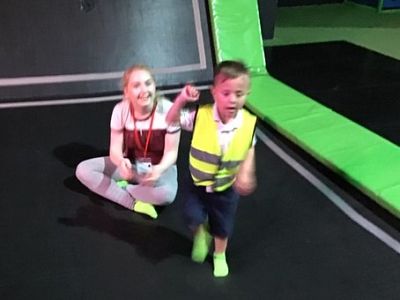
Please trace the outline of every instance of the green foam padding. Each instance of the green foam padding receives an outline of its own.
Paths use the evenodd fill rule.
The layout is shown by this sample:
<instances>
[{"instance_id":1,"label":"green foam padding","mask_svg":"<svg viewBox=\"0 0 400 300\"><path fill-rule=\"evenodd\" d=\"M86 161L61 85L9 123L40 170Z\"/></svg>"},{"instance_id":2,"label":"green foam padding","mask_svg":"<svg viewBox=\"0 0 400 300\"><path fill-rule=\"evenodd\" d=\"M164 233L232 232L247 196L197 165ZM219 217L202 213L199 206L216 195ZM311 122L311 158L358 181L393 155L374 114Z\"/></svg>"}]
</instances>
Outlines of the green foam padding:
<instances>
[{"instance_id":1,"label":"green foam padding","mask_svg":"<svg viewBox=\"0 0 400 300\"><path fill-rule=\"evenodd\" d=\"M209 0L211 26L213 31L213 36L215 52L217 62L224 60L239 60L244 62L250 69L253 74L266 74L265 59L263 49L263 42L261 33L257 2L252 0L231 0L227 1L215 0Z\"/></svg>"},{"instance_id":2,"label":"green foam padding","mask_svg":"<svg viewBox=\"0 0 400 300\"><path fill-rule=\"evenodd\" d=\"M265 70L265 65L259 20L257 0L209 0L215 50L218 62L229 59L239 59L246 63L252 71L252 89L247 103L248 107L262 119L272 125L279 131L302 147L320 161L340 174L394 214L400 217L400 148L369 130L344 117L273 78L269 76Z\"/></svg>"},{"instance_id":3,"label":"green foam padding","mask_svg":"<svg viewBox=\"0 0 400 300\"><path fill-rule=\"evenodd\" d=\"M343 176L353 184L361 189L387 209L400 216L400 160L400 148L382 137L335 112L271 77L263 76L253 76L252 81L252 90L247 103L248 107L261 118L307 151L320 161Z\"/></svg>"}]
</instances>

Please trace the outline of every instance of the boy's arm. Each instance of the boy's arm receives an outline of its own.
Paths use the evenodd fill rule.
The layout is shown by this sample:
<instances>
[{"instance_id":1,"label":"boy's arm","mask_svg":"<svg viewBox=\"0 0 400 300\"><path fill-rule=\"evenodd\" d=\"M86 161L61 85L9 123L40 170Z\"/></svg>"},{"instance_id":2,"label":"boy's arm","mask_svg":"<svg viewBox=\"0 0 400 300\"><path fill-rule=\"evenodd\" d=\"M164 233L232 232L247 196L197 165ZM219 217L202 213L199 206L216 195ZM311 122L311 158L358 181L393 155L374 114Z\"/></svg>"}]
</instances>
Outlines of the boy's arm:
<instances>
[{"instance_id":1,"label":"boy's arm","mask_svg":"<svg viewBox=\"0 0 400 300\"><path fill-rule=\"evenodd\" d=\"M241 195L247 195L253 192L257 186L257 182L255 174L255 149L253 145L249 150L245 159L242 163L239 169L234 186L237 192Z\"/></svg>"},{"instance_id":2,"label":"boy's arm","mask_svg":"<svg viewBox=\"0 0 400 300\"><path fill-rule=\"evenodd\" d=\"M185 106L186 102L185 100L178 95L175 100L173 104L169 110L166 116L166 121L168 125L172 124L176 124L180 123L180 119L181 109Z\"/></svg>"},{"instance_id":3,"label":"boy's arm","mask_svg":"<svg viewBox=\"0 0 400 300\"><path fill-rule=\"evenodd\" d=\"M181 109L185 106L188 101L193 102L198 100L199 98L199 91L194 87L190 85L186 85L175 99L175 100L172 106L169 110L167 114L166 119L167 124L181 123L180 122Z\"/></svg>"}]
</instances>

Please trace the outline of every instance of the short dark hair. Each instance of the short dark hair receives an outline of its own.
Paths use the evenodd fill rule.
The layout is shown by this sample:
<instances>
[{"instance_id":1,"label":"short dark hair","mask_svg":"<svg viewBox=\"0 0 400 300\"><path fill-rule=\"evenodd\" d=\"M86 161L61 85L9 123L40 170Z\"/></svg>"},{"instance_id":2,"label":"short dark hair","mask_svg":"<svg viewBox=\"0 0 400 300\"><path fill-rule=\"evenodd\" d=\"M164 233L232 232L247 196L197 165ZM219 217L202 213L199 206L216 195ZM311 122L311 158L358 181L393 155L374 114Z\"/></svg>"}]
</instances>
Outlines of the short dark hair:
<instances>
[{"instance_id":1,"label":"short dark hair","mask_svg":"<svg viewBox=\"0 0 400 300\"><path fill-rule=\"evenodd\" d=\"M245 75L250 76L250 74L249 70L246 65L242 62L240 61L230 60L227 60L220 62L216 67L214 71L214 85L218 79L219 77L223 82L227 79L234 79L240 76Z\"/></svg>"}]
</instances>

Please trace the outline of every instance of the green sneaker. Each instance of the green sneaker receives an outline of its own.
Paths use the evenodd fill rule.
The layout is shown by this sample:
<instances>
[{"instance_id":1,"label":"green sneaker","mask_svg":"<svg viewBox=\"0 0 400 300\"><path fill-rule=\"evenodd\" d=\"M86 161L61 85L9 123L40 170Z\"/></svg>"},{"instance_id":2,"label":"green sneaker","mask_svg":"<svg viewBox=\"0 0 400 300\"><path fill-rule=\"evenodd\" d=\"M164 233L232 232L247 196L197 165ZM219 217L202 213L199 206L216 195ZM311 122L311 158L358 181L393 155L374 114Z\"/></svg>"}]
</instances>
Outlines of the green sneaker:
<instances>
[{"instance_id":1,"label":"green sneaker","mask_svg":"<svg viewBox=\"0 0 400 300\"><path fill-rule=\"evenodd\" d=\"M192 251L191 256L192 260L198 263L200 263L204 262L208 254L210 246L212 239L212 237L204 227L205 226L201 225L200 226L197 232L194 237Z\"/></svg>"},{"instance_id":2,"label":"green sneaker","mask_svg":"<svg viewBox=\"0 0 400 300\"><path fill-rule=\"evenodd\" d=\"M157 212L152 204L137 200L136 200L133 207L133 210L138 213L144 214L154 219L155 219L158 217L158 213Z\"/></svg>"},{"instance_id":3,"label":"green sneaker","mask_svg":"<svg viewBox=\"0 0 400 300\"><path fill-rule=\"evenodd\" d=\"M126 188L128 185L128 181L124 180L120 180L116 181L116 183L120 188L125 189L126 189Z\"/></svg>"},{"instance_id":4,"label":"green sneaker","mask_svg":"<svg viewBox=\"0 0 400 300\"><path fill-rule=\"evenodd\" d=\"M226 277L229 273L229 269L226 261L225 252L221 253L214 253L214 276L217 277Z\"/></svg>"}]
</instances>

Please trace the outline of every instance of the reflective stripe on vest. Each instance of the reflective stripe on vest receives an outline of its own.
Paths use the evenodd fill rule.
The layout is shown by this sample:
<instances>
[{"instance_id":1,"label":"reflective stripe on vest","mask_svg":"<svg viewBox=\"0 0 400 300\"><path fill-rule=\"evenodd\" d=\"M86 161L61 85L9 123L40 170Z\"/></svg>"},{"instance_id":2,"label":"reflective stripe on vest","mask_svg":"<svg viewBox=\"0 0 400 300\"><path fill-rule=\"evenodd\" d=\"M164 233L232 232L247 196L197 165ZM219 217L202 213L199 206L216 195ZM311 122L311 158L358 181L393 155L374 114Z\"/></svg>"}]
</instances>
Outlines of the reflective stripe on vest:
<instances>
[{"instance_id":1,"label":"reflective stripe on vest","mask_svg":"<svg viewBox=\"0 0 400 300\"><path fill-rule=\"evenodd\" d=\"M203 106L200 106L197 113L190 152L190 172L195 184L202 186L212 186L215 191L222 191L232 185L235 179L235 176L241 163L245 158L252 143L256 117L252 115L243 109L243 122L241 127L236 130L234 136L223 156L218 139L218 132L217 125L213 117L213 112L211 103Z\"/></svg>"}]
</instances>

